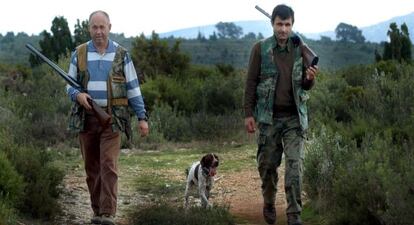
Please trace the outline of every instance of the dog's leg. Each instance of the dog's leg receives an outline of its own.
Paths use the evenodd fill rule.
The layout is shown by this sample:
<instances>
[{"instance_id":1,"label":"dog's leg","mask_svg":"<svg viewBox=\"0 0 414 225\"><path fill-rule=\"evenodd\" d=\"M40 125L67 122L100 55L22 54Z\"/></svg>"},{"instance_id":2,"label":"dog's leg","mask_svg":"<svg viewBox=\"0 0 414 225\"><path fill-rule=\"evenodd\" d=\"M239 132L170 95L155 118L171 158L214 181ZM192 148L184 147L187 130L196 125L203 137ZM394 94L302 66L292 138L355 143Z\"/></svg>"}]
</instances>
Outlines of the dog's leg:
<instances>
[{"instance_id":1,"label":"dog's leg","mask_svg":"<svg viewBox=\"0 0 414 225\"><path fill-rule=\"evenodd\" d=\"M192 185L192 181L188 178L186 183L185 194L185 201L184 206L187 210L188 207L189 195L189 190Z\"/></svg>"},{"instance_id":2,"label":"dog's leg","mask_svg":"<svg viewBox=\"0 0 414 225\"><path fill-rule=\"evenodd\" d=\"M200 176L198 184L198 188L201 201L202 207L205 208L206 208L211 206L208 200L207 190L206 178L205 180L204 176Z\"/></svg>"}]
</instances>

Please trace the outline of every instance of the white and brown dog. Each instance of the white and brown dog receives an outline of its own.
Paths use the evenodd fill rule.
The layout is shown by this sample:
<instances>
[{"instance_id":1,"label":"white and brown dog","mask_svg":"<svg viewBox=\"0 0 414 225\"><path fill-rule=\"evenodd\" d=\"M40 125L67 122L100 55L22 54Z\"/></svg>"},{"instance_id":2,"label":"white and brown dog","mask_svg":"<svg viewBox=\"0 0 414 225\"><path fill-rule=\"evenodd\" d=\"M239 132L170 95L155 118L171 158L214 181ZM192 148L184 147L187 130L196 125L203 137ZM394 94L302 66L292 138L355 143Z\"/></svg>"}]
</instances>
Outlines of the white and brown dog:
<instances>
[{"instance_id":1,"label":"white and brown dog","mask_svg":"<svg viewBox=\"0 0 414 225\"><path fill-rule=\"evenodd\" d=\"M187 171L187 179L185 193L185 208L188 208L189 190L192 186L197 185L198 190L201 200L201 204L203 208L211 207L211 205L208 200L209 200L210 192L213 187L214 181L214 177L217 172L217 168L219 165L219 158L215 153L210 153L202 157L201 161L193 163L191 167Z\"/></svg>"}]
</instances>

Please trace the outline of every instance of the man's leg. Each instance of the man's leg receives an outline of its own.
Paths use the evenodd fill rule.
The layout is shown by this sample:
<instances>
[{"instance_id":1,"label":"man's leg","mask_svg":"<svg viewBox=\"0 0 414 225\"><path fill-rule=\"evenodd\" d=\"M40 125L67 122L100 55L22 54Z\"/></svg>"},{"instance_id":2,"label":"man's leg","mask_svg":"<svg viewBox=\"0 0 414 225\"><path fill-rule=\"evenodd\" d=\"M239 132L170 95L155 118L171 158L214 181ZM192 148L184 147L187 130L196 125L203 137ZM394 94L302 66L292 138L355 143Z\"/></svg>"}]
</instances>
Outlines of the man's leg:
<instances>
[{"instance_id":1,"label":"man's leg","mask_svg":"<svg viewBox=\"0 0 414 225\"><path fill-rule=\"evenodd\" d=\"M275 126L259 124L259 128L260 132L258 140L258 151L257 155L258 169L261 179L262 183L262 193L264 202L263 213L265 219L268 224L274 224L276 220L275 202L275 198L277 190L277 186L278 178L277 168L280 164L283 150L277 130Z\"/></svg>"},{"instance_id":2,"label":"man's leg","mask_svg":"<svg viewBox=\"0 0 414 225\"><path fill-rule=\"evenodd\" d=\"M286 211L289 225L301 225L300 215L302 210L302 204L301 197L302 187L303 165L304 153L303 149L304 145L304 137L303 133L300 128L299 121L298 117L289 117L289 119L285 122L283 138L285 157L285 190L287 203L287 207Z\"/></svg>"},{"instance_id":3,"label":"man's leg","mask_svg":"<svg viewBox=\"0 0 414 225\"><path fill-rule=\"evenodd\" d=\"M92 209L95 215L99 215L100 205L99 203L101 186L100 167L100 161L99 138L99 125L97 120L95 117L87 116L86 119L86 124L85 131L79 133L80 146L84 163L86 174L86 180L90 196L91 204Z\"/></svg>"},{"instance_id":4,"label":"man's leg","mask_svg":"<svg viewBox=\"0 0 414 225\"><path fill-rule=\"evenodd\" d=\"M118 160L120 152L120 147L121 139L120 132L113 132L111 127L108 127L102 132L101 137L101 141L100 145L101 155L100 161L101 169L101 184L100 207L100 214L105 214L115 216L116 212L117 204L117 195L118 165Z\"/></svg>"}]
</instances>

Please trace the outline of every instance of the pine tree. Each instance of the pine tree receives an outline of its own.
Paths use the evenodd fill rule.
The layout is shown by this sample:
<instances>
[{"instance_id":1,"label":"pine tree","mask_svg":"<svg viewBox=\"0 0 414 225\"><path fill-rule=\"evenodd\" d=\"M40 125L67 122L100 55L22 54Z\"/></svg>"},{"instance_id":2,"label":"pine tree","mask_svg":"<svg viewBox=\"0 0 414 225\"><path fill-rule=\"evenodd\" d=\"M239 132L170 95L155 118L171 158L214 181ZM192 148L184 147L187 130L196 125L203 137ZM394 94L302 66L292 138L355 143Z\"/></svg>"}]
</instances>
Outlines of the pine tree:
<instances>
[{"instance_id":1,"label":"pine tree","mask_svg":"<svg viewBox=\"0 0 414 225\"><path fill-rule=\"evenodd\" d=\"M391 23L387 35L389 36L390 42L386 42L384 46L383 60L397 60L401 62L403 60L407 62L411 61L412 57L411 48L412 48L412 44L410 39L407 25L404 23L400 26L401 32L396 23Z\"/></svg>"},{"instance_id":2,"label":"pine tree","mask_svg":"<svg viewBox=\"0 0 414 225\"><path fill-rule=\"evenodd\" d=\"M77 19L77 24L75 24L74 37L74 46L77 46L90 40L90 34L88 28L88 20L82 21L81 24L79 19Z\"/></svg>"},{"instance_id":3,"label":"pine tree","mask_svg":"<svg viewBox=\"0 0 414 225\"><path fill-rule=\"evenodd\" d=\"M60 56L65 55L70 52L74 49L74 45L70 31L67 21L64 17L55 17L52 22L51 30L52 34L51 34L45 30L41 33L43 39L39 41L39 45L41 49L42 54L43 54L50 59L54 61L58 61ZM36 65L39 63L32 57L29 59L32 66Z\"/></svg>"},{"instance_id":4,"label":"pine tree","mask_svg":"<svg viewBox=\"0 0 414 225\"><path fill-rule=\"evenodd\" d=\"M401 35L402 33L401 40L401 58L407 62L411 61L412 57L412 51L411 53L412 47L412 43L410 39L407 25L404 22L401 26Z\"/></svg>"}]
</instances>

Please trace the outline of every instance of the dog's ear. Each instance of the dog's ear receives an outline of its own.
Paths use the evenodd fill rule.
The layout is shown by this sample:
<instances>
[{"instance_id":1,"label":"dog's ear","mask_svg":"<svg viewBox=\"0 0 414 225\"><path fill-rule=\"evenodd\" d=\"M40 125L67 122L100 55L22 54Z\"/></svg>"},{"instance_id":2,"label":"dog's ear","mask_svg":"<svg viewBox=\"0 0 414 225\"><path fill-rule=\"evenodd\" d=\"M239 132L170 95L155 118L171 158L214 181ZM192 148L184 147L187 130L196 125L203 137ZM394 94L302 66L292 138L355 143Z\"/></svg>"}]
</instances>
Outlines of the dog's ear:
<instances>
[{"instance_id":1,"label":"dog's ear","mask_svg":"<svg viewBox=\"0 0 414 225\"><path fill-rule=\"evenodd\" d=\"M203 156L200 162L201 166L203 167L207 167L208 165L209 160L208 157L210 155L207 155Z\"/></svg>"},{"instance_id":2,"label":"dog's ear","mask_svg":"<svg viewBox=\"0 0 414 225\"><path fill-rule=\"evenodd\" d=\"M219 161L220 161L218 156L217 155L213 153L214 159L215 157L215 162L213 166L216 167L220 166L219 165Z\"/></svg>"}]
</instances>

